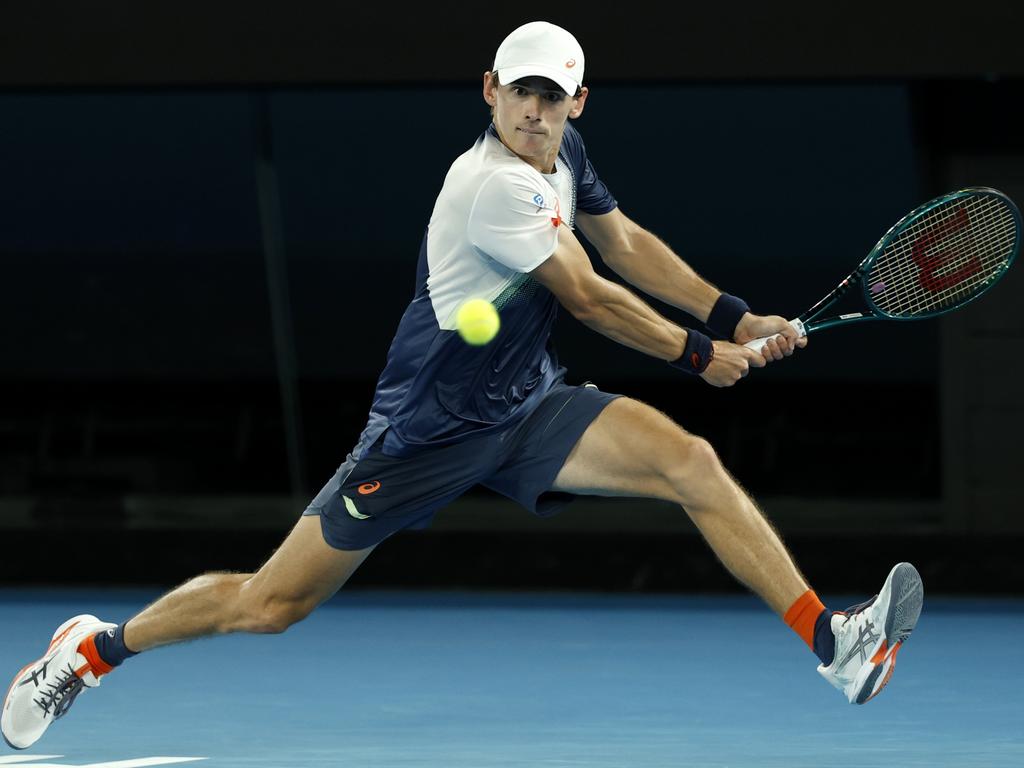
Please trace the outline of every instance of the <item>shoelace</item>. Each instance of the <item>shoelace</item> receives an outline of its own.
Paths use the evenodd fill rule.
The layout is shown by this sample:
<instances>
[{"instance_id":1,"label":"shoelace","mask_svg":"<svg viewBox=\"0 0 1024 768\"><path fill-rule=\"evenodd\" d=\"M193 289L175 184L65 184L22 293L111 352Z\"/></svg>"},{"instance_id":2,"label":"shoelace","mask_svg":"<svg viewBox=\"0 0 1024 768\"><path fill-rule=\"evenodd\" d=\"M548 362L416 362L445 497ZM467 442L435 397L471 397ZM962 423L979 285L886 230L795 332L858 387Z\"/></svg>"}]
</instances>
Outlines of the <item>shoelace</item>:
<instances>
[{"instance_id":1,"label":"shoelace","mask_svg":"<svg viewBox=\"0 0 1024 768\"><path fill-rule=\"evenodd\" d=\"M51 713L54 720L58 719L65 714L84 687L84 682L75 672L70 662L51 683L47 683L46 688L34 702L37 706L43 710L44 716Z\"/></svg>"},{"instance_id":2,"label":"shoelace","mask_svg":"<svg viewBox=\"0 0 1024 768\"><path fill-rule=\"evenodd\" d=\"M862 612L873 604L879 595L875 595L868 600L850 607L842 611L837 611L845 617L844 622L849 620L853 616Z\"/></svg>"}]
</instances>

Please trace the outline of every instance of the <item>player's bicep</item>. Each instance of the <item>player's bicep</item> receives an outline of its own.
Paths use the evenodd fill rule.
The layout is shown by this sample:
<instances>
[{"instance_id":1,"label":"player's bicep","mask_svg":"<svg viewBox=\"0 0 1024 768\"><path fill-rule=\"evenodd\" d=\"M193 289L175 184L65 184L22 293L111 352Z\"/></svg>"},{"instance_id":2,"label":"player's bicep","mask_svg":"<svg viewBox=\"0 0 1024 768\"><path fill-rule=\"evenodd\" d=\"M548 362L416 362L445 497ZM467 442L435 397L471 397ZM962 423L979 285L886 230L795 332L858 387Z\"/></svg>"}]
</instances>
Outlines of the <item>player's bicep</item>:
<instances>
[{"instance_id":1,"label":"player's bicep","mask_svg":"<svg viewBox=\"0 0 1024 768\"><path fill-rule=\"evenodd\" d=\"M530 272L531 276L551 291L562 305L572 314L577 317L582 317L593 311L594 305L600 302L600 293L603 280L594 270L587 253L575 236L567 227L561 227L559 233L555 250L544 262Z\"/></svg>"},{"instance_id":2,"label":"player's bicep","mask_svg":"<svg viewBox=\"0 0 1024 768\"><path fill-rule=\"evenodd\" d=\"M593 214L578 213L576 222L583 234L599 253L603 261L614 269L624 259L629 259L636 249L637 236L643 230L617 208L606 213L597 215Z\"/></svg>"}]
</instances>

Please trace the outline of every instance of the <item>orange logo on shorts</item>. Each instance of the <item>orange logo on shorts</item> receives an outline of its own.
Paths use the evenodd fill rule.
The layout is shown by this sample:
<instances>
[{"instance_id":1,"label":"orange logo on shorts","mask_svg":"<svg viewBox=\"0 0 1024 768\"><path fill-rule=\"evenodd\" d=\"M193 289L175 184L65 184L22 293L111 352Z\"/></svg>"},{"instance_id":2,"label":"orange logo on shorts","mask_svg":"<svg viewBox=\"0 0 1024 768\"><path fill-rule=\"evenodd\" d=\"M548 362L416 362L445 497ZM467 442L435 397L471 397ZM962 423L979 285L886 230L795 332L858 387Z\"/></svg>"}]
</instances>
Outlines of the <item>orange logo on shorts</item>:
<instances>
[{"instance_id":1,"label":"orange logo on shorts","mask_svg":"<svg viewBox=\"0 0 1024 768\"><path fill-rule=\"evenodd\" d=\"M357 490L362 495L369 495L377 491L381 487L381 483L378 481L372 481L360 485Z\"/></svg>"}]
</instances>

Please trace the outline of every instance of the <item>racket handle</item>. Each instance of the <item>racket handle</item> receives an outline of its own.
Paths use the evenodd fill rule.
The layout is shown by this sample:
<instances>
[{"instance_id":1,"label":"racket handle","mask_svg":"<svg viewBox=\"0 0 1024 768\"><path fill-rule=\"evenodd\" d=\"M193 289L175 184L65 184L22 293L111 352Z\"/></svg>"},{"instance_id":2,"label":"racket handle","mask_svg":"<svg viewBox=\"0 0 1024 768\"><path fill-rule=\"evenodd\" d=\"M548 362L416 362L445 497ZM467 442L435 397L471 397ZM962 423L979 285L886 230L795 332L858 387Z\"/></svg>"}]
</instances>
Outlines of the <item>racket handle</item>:
<instances>
[{"instance_id":1,"label":"racket handle","mask_svg":"<svg viewBox=\"0 0 1024 768\"><path fill-rule=\"evenodd\" d=\"M769 339L780 334L772 334L774 335L758 338L746 343L745 346L759 353L760 353ZM799 318L790 320L790 325L798 332L798 336L802 337L807 335L806 329L802 321Z\"/></svg>"}]
</instances>

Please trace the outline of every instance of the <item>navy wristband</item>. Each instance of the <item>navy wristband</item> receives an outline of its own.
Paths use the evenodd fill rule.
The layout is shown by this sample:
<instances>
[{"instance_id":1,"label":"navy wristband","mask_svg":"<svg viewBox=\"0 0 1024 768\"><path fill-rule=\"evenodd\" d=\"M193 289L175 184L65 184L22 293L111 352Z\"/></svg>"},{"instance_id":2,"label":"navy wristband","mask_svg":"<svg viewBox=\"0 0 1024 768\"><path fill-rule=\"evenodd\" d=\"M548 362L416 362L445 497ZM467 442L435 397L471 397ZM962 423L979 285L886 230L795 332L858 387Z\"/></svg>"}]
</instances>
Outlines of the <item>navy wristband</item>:
<instances>
[{"instance_id":1,"label":"navy wristband","mask_svg":"<svg viewBox=\"0 0 1024 768\"><path fill-rule=\"evenodd\" d=\"M730 341L734 338L736 328L743 315L751 309L743 300L729 294L722 293L714 305L709 315L706 325L712 332Z\"/></svg>"},{"instance_id":2,"label":"navy wristband","mask_svg":"<svg viewBox=\"0 0 1024 768\"><path fill-rule=\"evenodd\" d=\"M678 369L691 374L698 375L704 372L714 357L714 351L711 339L698 331L687 329L687 339L682 355L677 359L667 363Z\"/></svg>"}]
</instances>

